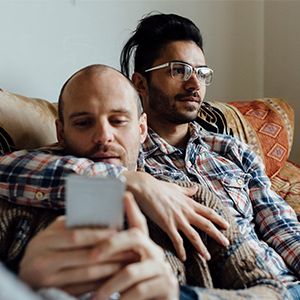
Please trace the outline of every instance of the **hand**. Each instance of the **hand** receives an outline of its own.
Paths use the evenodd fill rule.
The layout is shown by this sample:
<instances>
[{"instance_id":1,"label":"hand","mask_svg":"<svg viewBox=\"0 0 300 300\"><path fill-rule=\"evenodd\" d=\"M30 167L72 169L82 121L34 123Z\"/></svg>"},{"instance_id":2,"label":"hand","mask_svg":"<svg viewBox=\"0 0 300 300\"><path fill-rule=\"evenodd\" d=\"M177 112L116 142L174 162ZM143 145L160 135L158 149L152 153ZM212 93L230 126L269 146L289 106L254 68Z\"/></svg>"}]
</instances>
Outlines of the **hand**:
<instances>
[{"instance_id":1,"label":"hand","mask_svg":"<svg viewBox=\"0 0 300 300\"><path fill-rule=\"evenodd\" d=\"M163 230L168 234L175 248L178 255L182 260L186 260L186 253L184 247L183 240L179 233L180 230L190 241L198 252L206 259L210 259L210 255L197 232L193 227L200 229L225 247L229 245L228 239L216 228L215 224L224 229L228 228L228 223L212 209L198 203L191 198L197 191L196 185L189 188L181 187L175 184L162 181L156 179L152 176L143 172L131 172L127 171L123 173L127 180L128 189L134 194L136 200L144 213Z\"/></svg>"},{"instance_id":2,"label":"hand","mask_svg":"<svg viewBox=\"0 0 300 300\"><path fill-rule=\"evenodd\" d=\"M121 294L121 299L124 300L138 299L136 300L149 299L171 300L178 299L178 284L176 279L172 272L170 267L164 260L164 254L161 248L154 243L147 235L147 228L146 221L132 197L128 197L125 202L125 208L128 218L130 230L121 232L102 243L99 247L98 254L98 261L105 261L122 253L134 250L139 257L137 262L126 265L121 271L117 272L103 284L94 295L93 300L100 300L108 299L110 295L117 291Z\"/></svg>"},{"instance_id":3,"label":"hand","mask_svg":"<svg viewBox=\"0 0 300 300\"><path fill-rule=\"evenodd\" d=\"M168 265L162 259L163 255L161 250L147 236L147 228L146 221L129 193L124 196L127 217L130 226L138 228L118 233L114 230L106 229L66 229L65 224L65 217L59 217L46 229L35 236L28 245L20 265L20 276L27 284L36 289L44 287L55 287L60 288L73 295L77 295L96 290L105 281L104 293L109 291L110 277L114 278L119 290L125 293L127 289L133 281L138 291L153 284L152 278L159 278L159 282L154 282L155 290L161 290L160 295L166 295L167 299L169 294L174 293L178 290L178 284ZM136 276L128 276L124 283L118 281L118 274L125 274L124 266L133 265L137 271ZM136 262L146 262L155 267L150 278L144 275L142 283L138 274L144 274L145 265ZM163 288L159 287L161 281L172 285L172 292L166 284ZM136 296L140 293L132 290ZM125 245L120 248L124 240ZM98 293L102 294L102 288Z\"/></svg>"},{"instance_id":4,"label":"hand","mask_svg":"<svg viewBox=\"0 0 300 300\"><path fill-rule=\"evenodd\" d=\"M114 230L108 229L91 229L87 228L75 229L67 229L65 226L65 217L59 217L46 229L37 234L30 242L27 247L23 258L20 265L20 270L19 274L22 279L33 288L37 289L43 287L48 287L53 286L64 290L72 294L77 295L87 292L99 287L99 282L118 271L126 264L132 261L136 261L136 255L131 252L119 254L118 256L112 257L104 263L99 263L93 251L97 244L118 233Z\"/></svg>"}]
</instances>

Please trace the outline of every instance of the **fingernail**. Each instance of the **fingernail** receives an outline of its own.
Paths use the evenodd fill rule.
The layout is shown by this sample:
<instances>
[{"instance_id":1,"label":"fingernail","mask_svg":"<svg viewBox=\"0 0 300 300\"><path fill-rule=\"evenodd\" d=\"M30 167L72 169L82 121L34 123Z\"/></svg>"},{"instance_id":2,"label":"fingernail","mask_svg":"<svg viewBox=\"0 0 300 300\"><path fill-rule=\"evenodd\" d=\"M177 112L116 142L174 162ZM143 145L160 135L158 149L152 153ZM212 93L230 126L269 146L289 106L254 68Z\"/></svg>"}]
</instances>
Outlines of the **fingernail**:
<instances>
[{"instance_id":1,"label":"fingernail","mask_svg":"<svg viewBox=\"0 0 300 300\"><path fill-rule=\"evenodd\" d=\"M181 257L182 262L186 261L186 255L187 254L183 253L182 252Z\"/></svg>"},{"instance_id":2,"label":"fingernail","mask_svg":"<svg viewBox=\"0 0 300 300\"><path fill-rule=\"evenodd\" d=\"M229 240L225 237L223 237L222 240L222 244L226 247L228 247L230 244Z\"/></svg>"},{"instance_id":3,"label":"fingernail","mask_svg":"<svg viewBox=\"0 0 300 300\"><path fill-rule=\"evenodd\" d=\"M207 261L211 259L211 257L209 253L210 252L204 252L204 257L206 261L207 259Z\"/></svg>"}]
</instances>

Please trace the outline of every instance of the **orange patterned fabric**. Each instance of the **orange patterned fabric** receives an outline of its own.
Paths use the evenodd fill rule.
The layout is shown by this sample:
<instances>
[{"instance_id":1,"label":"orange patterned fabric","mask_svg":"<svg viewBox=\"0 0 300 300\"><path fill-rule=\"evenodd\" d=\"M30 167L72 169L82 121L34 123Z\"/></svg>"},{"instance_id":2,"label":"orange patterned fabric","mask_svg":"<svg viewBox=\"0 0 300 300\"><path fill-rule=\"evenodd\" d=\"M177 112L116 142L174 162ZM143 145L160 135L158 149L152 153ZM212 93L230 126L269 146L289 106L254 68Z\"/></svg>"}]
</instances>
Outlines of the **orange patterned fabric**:
<instances>
[{"instance_id":1,"label":"orange patterned fabric","mask_svg":"<svg viewBox=\"0 0 300 300\"><path fill-rule=\"evenodd\" d=\"M217 102L217 101L206 103L202 107L197 120L202 127L209 131L215 132L223 134L228 134L238 138L249 145L262 159L266 168L266 172L269 177L275 176L284 165L288 158L292 146L294 126L294 116L292 108L282 99L272 98L264 98L247 101L238 101L226 103Z\"/></svg>"},{"instance_id":2,"label":"orange patterned fabric","mask_svg":"<svg viewBox=\"0 0 300 300\"><path fill-rule=\"evenodd\" d=\"M237 108L248 122L247 126L248 138L247 136L248 143L260 148L260 153L263 153L263 156L267 173L270 177L275 176L284 165L288 158L292 146L294 126L294 118L293 111L288 104L280 99L258 99L254 101L246 102L231 102L230 104Z\"/></svg>"}]
</instances>

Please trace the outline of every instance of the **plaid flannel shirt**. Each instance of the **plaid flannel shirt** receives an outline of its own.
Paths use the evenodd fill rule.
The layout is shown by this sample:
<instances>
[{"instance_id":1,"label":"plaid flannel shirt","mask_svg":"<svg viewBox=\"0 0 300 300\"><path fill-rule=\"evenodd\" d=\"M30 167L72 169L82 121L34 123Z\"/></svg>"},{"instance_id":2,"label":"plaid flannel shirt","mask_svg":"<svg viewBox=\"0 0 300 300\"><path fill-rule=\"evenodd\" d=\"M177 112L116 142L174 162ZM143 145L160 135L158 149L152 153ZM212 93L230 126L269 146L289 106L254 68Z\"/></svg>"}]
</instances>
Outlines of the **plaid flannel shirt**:
<instances>
[{"instance_id":1,"label":"plaid flannel shirt","mask_svg":"<svg viewBox=\"0 0 300 300\"><path fill-rule=\"evenodd\" d=\"M56 144L36 150L23 150L14 152L0 157L0 194L1 198L17 204L56 209L60 209L65 207L64 198L65 193L64 184L65 178L71 174L76 174L88 176L111 177L118 177L125 168L100 162L96 163L86 158L80 158L65 154L63 149Z\"/></svg>"},{"instance_id":2,"label":"plaid flannel shirt","mask_svg":"<svg viewBox=\"0 0 300 300\"><path fill-rule=\"evenodd\" d=\"M251 243L257 252L264 260L272 273L281 281L287 284L295 283L300 278L300 224L293 209L271 189L271 184L263 169L263 162L249 149L247 145L230 136L209 133L201 129L199 125L193 122L189 125L190 137L186 149L173 147L160 137L150 128L148 137L143 147L143 157L140 158L139 167L159 179L171 178L177 180L197 182L207 187L216 194L230 210L237 222L241 231Z\"/></svg>"}]
</instances>

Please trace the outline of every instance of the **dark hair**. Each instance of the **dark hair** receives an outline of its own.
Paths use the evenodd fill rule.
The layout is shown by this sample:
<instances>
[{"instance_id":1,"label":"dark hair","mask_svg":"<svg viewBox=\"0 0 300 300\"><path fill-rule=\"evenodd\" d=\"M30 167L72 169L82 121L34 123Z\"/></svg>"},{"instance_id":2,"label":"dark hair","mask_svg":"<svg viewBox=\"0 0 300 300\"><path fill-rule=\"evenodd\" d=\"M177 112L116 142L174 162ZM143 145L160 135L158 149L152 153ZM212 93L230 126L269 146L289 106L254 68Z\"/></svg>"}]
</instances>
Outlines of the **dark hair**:
<instances>
[{"instance_id":1,"label":"dark hair","mask_svg":"<svg viewBox=\"0 0 300 300\"><path fill-rule=\"evenodd\" d=\"M73 78L78 74L83 72L87 73L91 73L97 71L97 70L110 69L120 74L127 81L134 91L136 95L136 99L137 107L138 117L143 113L143 109L142 105L141 100L137 92L135 87L131 81L127 78L119 71L112 67L106 65L100 64L93 64L95 65L90 65L83 68L77 71L67 79L67 80L63 85L60 91L60 93L58 99L58 119L63 123L64 123L64 119L63 114L64 106L63 95L66 88L66 87Z\"/></svg>"},{"instance_id":2,"label":"dark hair","mask_svg":"<svg viewBox=\"0 0 300 300\"><path fill-rule=\"evenodd\" d=\"M153 15L150 14L140 20L136 30L134 32L123 48L120 57L121 72L129 78L130 76L130 63L131 57L134 53L134 71L144 74L144 70L151 67L153 63L159 56L160 52L167 43L180 40L192 41L196 43L201 49L203 52L203 46L202 37L200 31L192 21L184 17L174 14L161 14L161 13Z\"/></svg>"}]
</instances>

